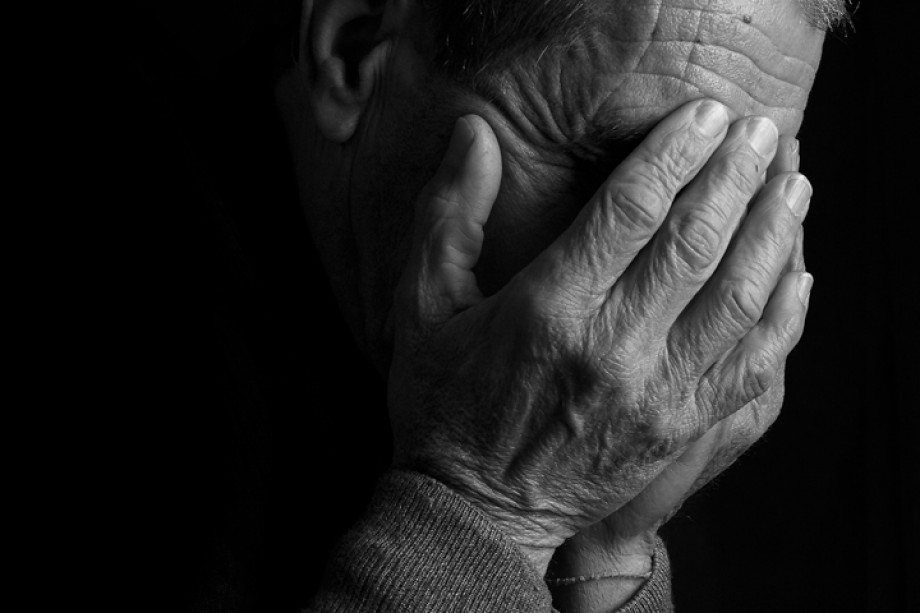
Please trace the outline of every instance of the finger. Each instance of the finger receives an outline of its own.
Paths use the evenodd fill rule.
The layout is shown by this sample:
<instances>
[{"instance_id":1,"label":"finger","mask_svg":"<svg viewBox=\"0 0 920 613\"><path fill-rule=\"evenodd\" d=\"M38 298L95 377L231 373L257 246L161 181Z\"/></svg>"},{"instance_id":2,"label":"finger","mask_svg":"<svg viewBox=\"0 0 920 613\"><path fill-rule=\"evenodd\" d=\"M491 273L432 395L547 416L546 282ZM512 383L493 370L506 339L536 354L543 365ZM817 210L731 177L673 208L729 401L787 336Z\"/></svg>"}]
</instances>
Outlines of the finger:
<instances>
[{"instance_id":1,"label":"finger","mask_svg":"<svg viewBox=\"0 0 920 613\"><path fill-rule=\"evenodd\" d=\"M422 192L417 203L416 239L412 257L416 276L416 290L424 316L430 318L441 319L477 303L481 298L473 270L480 256L483 239L483 230L498 192L501 178L501 159L498 143L488 123L480 117L469 115L458 119L445 158L435 176Z\"/></svg>"},{"instance_id":2,"label":"finger","mask_svg":"<svg viewBox=\"0 0 920 613\"><path fill-rule=\"evenodd\" d=\"M798 140L791 136L787 135L783 135L779 139L776 155L767 170L765 180L766 184L778 175L788 172L798 172L800 165L800 145Z\"/></svg>"},{"instance_id":3,"label":"finger","mask_svg":"<svg viewBox=\"0 0 920 613\"><path fill-rule=\"evenodd\" d=\"M681 360L685 371L695 380L752 328L760 322L770 296L789 261L803 217L807 212L812 190L809 181L800 173L787 173L774 179L760 192L728 250L713 275L677 320L668 335L668 355Z\"/></svg>"},{"instance_id":4,"label":"finger","mask_svg":"<svg viewBox=\"0 0 920 613\"><path fill-rule=\"evenodd\" d=\"M777 145L778 134L775 125L768 118L750 117L734 122L722 144L694 181L685 189L672 208L662 228L642 256L622 279L625 312L631 314L631 325L641 328L653 339L665 340L672 324L716 268L742 218L751 199L760 188L761 175L772 159Z\"/></svg>"},{"instance_id":5,"label":"finger","mask_svg":"<svg viewBox=\"0 0 920 613\"><path fill-rule=\"evenodd\" d=\"M710 368L700 381L696 396L697 405L701 412L699 427L702 432L767 392L776 380L786 358L798 342L803 332L813 278L809 273L790 273L783 276L769 302L761 320L741 341Z\"/></svg>"},{"instance_id":6,"label":"finger","mask_svg":"<svg viewBox=\"0 0 920 613\"><path fill-rule=\"evenodd\" d=\"M697 173L724 137L729 121L727 110L722 104L708 100L698 100L685 105L660 122L641 143L613 172L566 231L534 262L533 269L538 270L543 282L550 276L550 281L569 290L582 290L582 296L605 297L609 289L650 239L662 222L676 195ZM555 277L545 274L547 270L556 271Z\"/></svg>"},{"instance_id":7,"label":"finger","mask_svg":"<svg viewBox=\"0 0 920 613\"><path fill-rule=\"evenodd\" d=\"M804 254L804 228L799 227L796 236L795 242L791 253L783 272L804 272L806 269Z\"/></svg>"},{"instance_id":8,"label":"finger","mask_svg":"<svg viewBox=\"0 0 920 613\"><path fill-rule=\"evenodd\" d=\"M766 183L782 174L788 172L798 172L800 168L800 142L792 136L784 135L780 137L776 155L766 174ZM803 232L800 228L798 239L786 267L785 272L798 271L804 271Z\"/></svg>"}]
</instances>

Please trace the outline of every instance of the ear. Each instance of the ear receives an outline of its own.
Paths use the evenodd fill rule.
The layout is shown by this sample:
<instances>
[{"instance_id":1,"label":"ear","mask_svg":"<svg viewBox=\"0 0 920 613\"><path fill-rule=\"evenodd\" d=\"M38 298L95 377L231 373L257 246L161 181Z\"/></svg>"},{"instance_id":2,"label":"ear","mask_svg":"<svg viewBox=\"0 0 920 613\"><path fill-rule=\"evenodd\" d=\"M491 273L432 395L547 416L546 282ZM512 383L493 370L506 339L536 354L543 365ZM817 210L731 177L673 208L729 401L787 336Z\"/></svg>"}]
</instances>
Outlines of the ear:
<instances>
[{"instance_id":1,"label":"ear","mask_svg":"<svg viewBox=\"0 0 920 613\"><path fill-rule=\"evenodd\" d=\"M334 142L343 143L350 139L376 91L378 81L384 76L387 60L395 38L401 31L406 22L408 1L400 0L306 0L304 10L312 10L312 15L304 15L309 22L304 28L303 48L310 81L310 96L316 123L324 137Z\"/></svg>"}]
</instances>

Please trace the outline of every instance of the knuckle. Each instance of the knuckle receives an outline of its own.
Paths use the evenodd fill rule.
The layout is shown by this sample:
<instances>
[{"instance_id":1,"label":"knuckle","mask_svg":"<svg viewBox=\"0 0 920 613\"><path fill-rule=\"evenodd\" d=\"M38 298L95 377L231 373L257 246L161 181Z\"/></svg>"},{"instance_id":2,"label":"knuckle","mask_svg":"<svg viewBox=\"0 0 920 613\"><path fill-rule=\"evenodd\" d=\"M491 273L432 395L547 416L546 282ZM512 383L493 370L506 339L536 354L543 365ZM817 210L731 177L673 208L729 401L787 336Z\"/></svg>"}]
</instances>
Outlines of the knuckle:
<instances>
[{"instance_id":1,"label":"knuckle","mask_svg":"<svg viewBox=\"0 0 920 613\"><path fill-rule=\"evenodd\" d=\"M805 318L804 314L794 313L788 316L780 318L774 322L771 331L773 338L771 339L774 346L774 354L784 359L789 355L801 335Z\"/></svg>"},{"instance_id":2,"label":"knuckle","mask_svg":"<svg viewBox=\"0 0 920 613\"><path fill-rule=\"evenodd\" d=\"M736 280L732 282L724 282L722 292L723 298L722 302L725 315L730 321L737 323L746 328L753 327L761 318L763 311L763 305L758 295L754 284L746 280Z\"/></svg>"},{"instance_id":3,"label":"knuckle","mask_svg":"<svg viewBox=\"0 0 920 613\"><path fill-rule=\"evenodd\" d=\"M575 347L582 344L592 313L585 308L579 298L577 290L562 290L545 283L533 282L518 283L508 295L514 298L504 301L507 308L507 321L515 322L521 336L521 346L530 344L527 339L541 339L550 347L560 350L567 347Z\"/></svg>"},{"instance_id":4,"label":"knuckle","mask_svg":"<svg viewBox=\"0 0 920 613\"><path fill-rule=\"evenodd\" d=\"M741 150L724 156L713 162L711 169L711 187L717 190L728 189L733 196L742 196L749 197L758 189L760 180L760 162L752 152Z\"/></svg>"},{"instance_id":5,"label":"knuckle","mask_svg":"<svg viewBox=\"0 0 920 613\"><path fill-rule=\"evenodd\" d=\"M674 194L687 177L699 163L700 153L698 145L690 140L674 135L657 155L646 155L635 169L637 174L641 175L656 185L662 186L666 193Z\"/></svg>"},{"instance_id":6,"label":"knuckle","mask_svg":"<svg viewBox=\"0 0 920 613\"><path fill-rule=\"evenodd\" d=\"M515 312L519 314L519 318L532 324L539 322L544 322L550 318L552 310L552 295L545 284L533 283L518 283L510 294L513 298L511 302Z\"/></svg>"},{"instance_id":7,"label":"knuckle","mask_svg":"<svg viewBox=\"0 0 920 613\"><path fill-rule=\"evenodd\" d=\"M726 412L723 405L729 401L723 388L717 387L711 377L704 377L700 381L694 393L696 421L694 435L700 435L721 418L722 414ZM738 407L728 407L733 409Z\"/></svg>"},{"instance_id":8,"label":"knuckle","mask_svg":"<svg viewBox=\"0 0 920 613\"><path fill-rule=\"evenodd\" d=\"M645 447L651 456L657 459L669 456L681 448L687 439L687 433L693 429L691 422L695 422L695 412L691 409L692 397L681 383L683 377L681 368L674 365L670 359L662 356L656 367L651 370L656 374L646 379L638 399L641 407L641 433Z\"/></svg>"},{"instance_id":9,"label":"knuckle","mask_svg":"<svg viewBox=\"0 0 920 613\"><path fill-rule=\"evenodd\" d=\"M682 434L683 430L675 421L674 417L666 410L653 411L642 421L641 436L642 444L648 456L652 459L662 459L670 456L678 451L683 444L685 438Z\"/></svg>"},{"instance_id":10,"label":"knuckle","mask_svg":"<svg viewBox=\"0 0 920 613\"><path fill-rule=\"evenodd\" d=\"M608 201L604 208L612 218L613 223L617 226L624 226L627 230L641 232L643 236L650 236L654 227L657 223L664 207L664 200L659 188L646 183L633 181L617 184L607 195Z\"/></svg>"},{"instance_id":11,"label":"knuckle","mask_svg":"<svg viewBox=\"0 0 920 613\"><path fill-rule=\"evenodd\" d=\"M767 255L766 259L771 260L775 259L786 250L786 244L795 241L789 216L777 214L769 214L765 215L756 225L755 236L761 251Z\"/></svg>"},{"instance_id":12,"label":"knuckle","mask_svg":"<svg viewBox=\"0 0 920 613\"><path fill-rule=\"evenodd\" d=\"M667 353L672 364L671 368L674 372L679 369L686 371L688 365L698 363L703 347L703 344L699 342L698 330L692 329L673 327L668 333L665 344Z\"/></svg>"},{"instance_id":13,"label":"knuckle","mask_svg":"<svg viewBox=\"0 0 920 613\"><path fill-rule=\"evenodd\" d=\"M714 219L715 215L712 210L695 210L675 220L670 227L671 242L676 256L686 263L693 271L700 271L706 268L716 259L721 245L720 224Z\"/></svg>"},{"instance_id":14,"label":"knuckle","mask_svg":"<svg viewBox=\"0 0 920 613\"><path fill-rule=\"evenodd\" d=\"M762 396L769 390L776 375L776 365L762 354L747 360L742 370L739 383L741 402L745 404Z\"/></svg>"},{"instance_id":15,"label":"knuckle","mask_svg":"<svg viewBox=\"0 0 920 613\"><path fill-rule=\"evenodd\" d=\"M682 182L700 163L705 152L705 141L678 137L665 149L660 161L660 170L676 182Z\"/></svg>"}]
</instances>

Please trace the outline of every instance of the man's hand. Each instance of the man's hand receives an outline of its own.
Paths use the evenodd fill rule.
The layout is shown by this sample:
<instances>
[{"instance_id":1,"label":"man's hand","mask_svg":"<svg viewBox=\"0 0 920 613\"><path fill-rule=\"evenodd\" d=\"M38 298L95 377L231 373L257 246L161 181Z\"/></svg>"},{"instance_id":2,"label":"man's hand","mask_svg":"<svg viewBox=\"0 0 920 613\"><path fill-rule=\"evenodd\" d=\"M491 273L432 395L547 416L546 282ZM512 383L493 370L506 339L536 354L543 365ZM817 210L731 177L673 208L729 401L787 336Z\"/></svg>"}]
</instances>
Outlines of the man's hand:
<instances>
[{"instance_id":1,"label":"man's hand","mask_svg":"<svg viewBox=\"0 0 920 613\"><path fill-rule=\"evenodd\" d=\"M726 468L764 434L778 416L782 405L785 373L780 369L769 390L734 414L721 421L703 436L692 443L638 495L609 517L584 529L556 550L550 566L552 574L566 577L579 576L622 575L618 578L587 583L562 584L554 588L554 602L560 611L609 611L623 604L641 585L641 581L621 577L634 577L649 572L658 528L677 511L682 503ZM766 181L782 180L785 173L799 171L798 142L793 137L782 137L775 157L766 174ZM783 273L804 273L803 234L801 227Z\"/></svg>"},{"instance_id":2,"label":"man's hand","mask_svg":"<svg viewBox=\"0 0 920 613\"><path fill-rule=\"evenodd\" d=\"M793 247L809 192L806 181L793 172L770 182L752 201L776 149L776 129L767 119L742 119L729 128L726 110L716 103L696 101L667 117L611 175L565 233L498 293L485 299L477 289L473 271L481 246L483 229L500 183L500 156L494 136L485 121L471 116L459 121L445 163L420 197L413 254L396 296L396 345L389 383L389 401L395 440L394 464L430 474L469 499L518 542L541 572L562 540L617 510L642 491L691 444L719 422L768 391L802 330L806 304L799 297L800 273L782 274Z\"/></svg>"}]
</instances>

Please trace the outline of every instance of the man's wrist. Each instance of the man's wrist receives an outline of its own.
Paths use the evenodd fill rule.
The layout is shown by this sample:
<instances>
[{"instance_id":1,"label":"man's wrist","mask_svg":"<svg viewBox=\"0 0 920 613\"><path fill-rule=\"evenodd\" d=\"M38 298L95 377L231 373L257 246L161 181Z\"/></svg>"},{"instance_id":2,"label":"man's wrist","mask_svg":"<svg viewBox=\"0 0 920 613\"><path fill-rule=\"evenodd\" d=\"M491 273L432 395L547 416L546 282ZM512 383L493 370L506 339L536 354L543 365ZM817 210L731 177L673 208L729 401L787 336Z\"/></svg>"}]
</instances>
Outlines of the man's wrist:
<instances>
[{"instance_id":1,"label":"man's wrist","mask_svg":"<svg viewBox=\"0 0 920 613\"><path fill-rule=\"evenodd\" d=\"M610 577L639 578L647 578L652 570L654 558L653 554L644 555L640 554L621 556L613 554L588 554L563 561L555 556L547 569L546 578L551 579L558 579L570 577L586 577L605 578Z\"/></svg>"},{"instance_id":2,"label":"man's wrist","mask_svg":"<svg viewBox=\"0 0 920 613\"><path fill-rule=\"evenodd\" d=\"M608 613L626 604L638 593L653 575L655 562L655 533L650 534L651 544L650 548L646 537L613 542L598 537L598 532L593 532L594 538L584 538L584 534L574 537L558 550L550 565L545 580L553 596L554 605L560 612L577 611L581 613Z\"/></svg>"},{"instance_id":3,"label":"man's wrist","mask_svg":"<svg viewBox=\"0 0 920 613\"><path fill-rule=\"evenodd\" d=\"M573 537L557 550L548 569L548 577L599 576L645 576L651 573L656 544L656 532L651 532L624 539L597 538L599 533L592 531L588 533L581 533Z\"/></svg>"},{"instance_id":4,"label":"man's wrist","mask_svg":"<svg viewBox=\"0 0 920 613\"><path fill-rule=\"evenodd\" d=\"M478 507L495 525L499 529L518 545L523 554L529 559L540 576L544 576L553 557L558 548L563 544L565 538L553 536L550 531L525 517L514 514L504 509L498 509L490 505L479 504L474 500L470 503Z\"/></svg>"},{"instance_id":5,"label":"man's wrist","mask_svg":"<svg viewBox=\"0 0 920 613\"><path fill-rule=\"evenodd\" d=\"M502 496L493 492L483 492L488 488L477 486L475 479L464 478L455 474L449 475L429 467L413 469L435 479L461 497L491 521L492 524L518 546L523 555L532 563L536 571L541 577L545 575L549 564L558 548L564 543L566 534L560 534L563 529L547 518L539 517L535 513L516 508L510 502L503 504Z\"/></svg>"}]
</instances>

